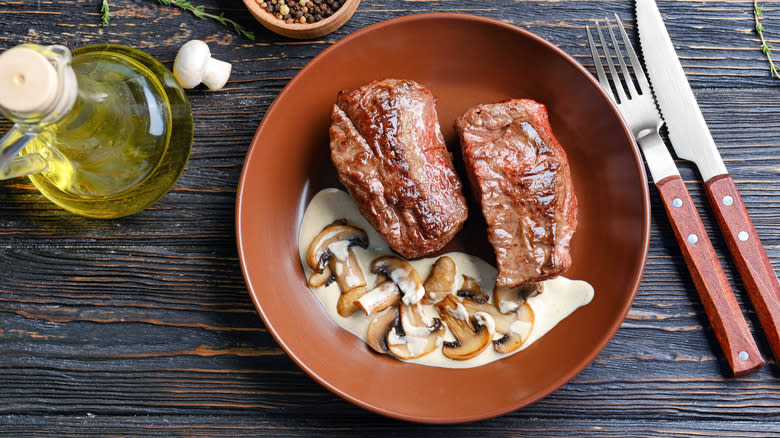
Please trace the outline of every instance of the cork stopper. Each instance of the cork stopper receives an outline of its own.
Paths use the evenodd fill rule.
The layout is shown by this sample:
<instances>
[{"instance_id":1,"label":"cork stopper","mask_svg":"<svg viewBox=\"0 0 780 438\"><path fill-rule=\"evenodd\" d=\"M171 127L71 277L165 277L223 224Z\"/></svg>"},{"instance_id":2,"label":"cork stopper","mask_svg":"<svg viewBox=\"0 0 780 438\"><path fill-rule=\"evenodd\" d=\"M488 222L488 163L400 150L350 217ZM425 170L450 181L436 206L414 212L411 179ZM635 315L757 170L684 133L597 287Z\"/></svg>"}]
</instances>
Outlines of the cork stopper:
<instances>
[{"instance_id":1,"label":"cork stopper","mask_svg":"<svg viewBox=\"0 0 780 438\"><path fill-rule=\"evenodd\" d=\"M50 110L57 101L58 83L58 75L53 65L40 53L30 48L17 46L0 54L0 109L10 112L24 114L44 113Z\"/></svg>"}]
</instances>

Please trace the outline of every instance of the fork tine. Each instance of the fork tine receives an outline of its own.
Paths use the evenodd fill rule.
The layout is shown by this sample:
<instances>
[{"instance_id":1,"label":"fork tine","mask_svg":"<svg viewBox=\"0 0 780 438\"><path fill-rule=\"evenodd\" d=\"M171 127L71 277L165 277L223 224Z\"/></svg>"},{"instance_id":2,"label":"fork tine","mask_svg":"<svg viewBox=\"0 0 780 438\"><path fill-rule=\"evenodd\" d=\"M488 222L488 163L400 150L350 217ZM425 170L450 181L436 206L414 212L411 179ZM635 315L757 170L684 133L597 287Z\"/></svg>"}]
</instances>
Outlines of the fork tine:
<instances>
[{"instance_id":1,"label":"fork tine","mask_svg":"<svg viewBox=\"0 0 780 438\"><path fill-rule=\"evenodd\" d=\"M599 55L589 26L586 25L586 30L588 41L589 46L591 51L592 58L594 62L597 73L597 76L603 90L614 100L616 100L612 92L611 87L607 78Z\"/></svg>"},{"instance_id":2,"label":"fork tine","mask_svg":"<svg viewBox=\"0 0 780 438\"><path fill-rule=\"evenodd\" d=\"M612 27L611 27L607 21L607 29L609 33L620 67L623 79L628 88L627 94L631 97L635 97L638 95L633 81L627 68L623 54L615 37Z\"/></svg>"},{"instance_id":3,"label":"fork tine","mask_svg":"<svg viewBox=\"0 0 780 438\"><path fill-rule=\"evenodd\" d=\"M650 86L648 80L630 41L620 18L615 14L618 26L620 32L633 69L637 78L640 90L642 94L647 94L650 90Z\"/></svg>"},{"instance_id":4,"label":"fork tine","mask_svg":"<svg viewBox=\"0 0 780 438\"><path fill-rule=\"evenodd\" d=\"M610 76L615 87L619 99L618 103L622 103L626 101L627 97L615 68L609 48L607 45L600 27L597 20L595 25L600 41L601 45L604 50L607 65L610 72ZM609 24L607 21L607 27Z\"/></svg>"}]
</instances>

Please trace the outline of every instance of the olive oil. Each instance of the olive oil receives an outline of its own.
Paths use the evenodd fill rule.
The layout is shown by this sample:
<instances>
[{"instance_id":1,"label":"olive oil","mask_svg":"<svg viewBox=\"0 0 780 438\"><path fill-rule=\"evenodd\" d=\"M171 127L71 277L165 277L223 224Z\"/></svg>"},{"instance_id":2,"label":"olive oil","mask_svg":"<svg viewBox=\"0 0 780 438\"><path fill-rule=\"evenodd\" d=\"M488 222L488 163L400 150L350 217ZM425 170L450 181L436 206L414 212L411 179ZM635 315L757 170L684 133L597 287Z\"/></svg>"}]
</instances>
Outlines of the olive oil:
<instances>
[{"instance_id":1,"label":"olive oil","mask_svg":"<svg viewBox=\"0 0 780 438\"><path fill-rule=\"evenodd\" d=\"M27 144L23 153L42 156L48 165L44 171L28 175L30 179L45 197L61 207L80 215L99 218L113 218L135 213L157 201L172 187L184 169L192 145L192 118L190 106L185 94L169 70L149 55L128 47L116 45L92 45L73 50L71 66L78 90L71 110L39 131L38 135Z\"/></svg>"}]
</instances>

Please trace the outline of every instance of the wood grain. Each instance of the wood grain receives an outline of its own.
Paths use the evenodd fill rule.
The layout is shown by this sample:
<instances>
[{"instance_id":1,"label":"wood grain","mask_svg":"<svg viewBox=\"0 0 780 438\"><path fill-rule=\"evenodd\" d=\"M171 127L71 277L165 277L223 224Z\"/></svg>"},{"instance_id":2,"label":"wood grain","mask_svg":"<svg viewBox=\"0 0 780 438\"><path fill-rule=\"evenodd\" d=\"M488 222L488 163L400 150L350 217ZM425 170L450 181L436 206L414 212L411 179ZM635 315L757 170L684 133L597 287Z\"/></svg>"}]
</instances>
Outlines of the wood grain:
<instances>
[{"instance_id":1,"label":"wood grain","mask_svg":"<svg viewBox=\"0 0 780 438\"><path fill-rule=\"evenodd\" d=\"M114 42L141 48L170 67L180 44L193 37L208 41L214 56L234 64L230 82L217 94L199 88L188 92L194 110L195 138L191 160L174 189L151 208L131 217L108 221L77 218L49 204L26 179L0 181L0 429L3 436L368 436L780 436L780 372L729 255L695 168L685 161L675 161L761 350L770 362L761 370L744 378L730 378L728 363L718 346L655 187L651 185L652 221L649 258L636 300L620 330L594 362L564 387L530 407L485 422L447 427L422 426L389 420L351 405L314 382L285 355L265 329L249 299L238 264L234 223L235 192L245 154L262 116L286 83L313 57L343 37L363 27L401 15L426 12L471 13L509 21L552 41L593 71L584 37L584 25L618 12L636 42L631 1L577 0L555 1L365 0L342 29L313 41L293 41L271 33L255 22L240 0L194 0L216 14L221 10L257 34L253 43L217 23L147 0L110 0L114 16L108 26L100 26L100 0L0 1L0 51L25 42L64 43L72 47L99 42ZM771 79L753 27L750 1L658 1L699 104L775 270L780 266L780 121L780 81ZM776 2L763 2L768 39L780 45L780 8ZM0 133L11 125L0 117Z\"/></svg>"}]
</instances>

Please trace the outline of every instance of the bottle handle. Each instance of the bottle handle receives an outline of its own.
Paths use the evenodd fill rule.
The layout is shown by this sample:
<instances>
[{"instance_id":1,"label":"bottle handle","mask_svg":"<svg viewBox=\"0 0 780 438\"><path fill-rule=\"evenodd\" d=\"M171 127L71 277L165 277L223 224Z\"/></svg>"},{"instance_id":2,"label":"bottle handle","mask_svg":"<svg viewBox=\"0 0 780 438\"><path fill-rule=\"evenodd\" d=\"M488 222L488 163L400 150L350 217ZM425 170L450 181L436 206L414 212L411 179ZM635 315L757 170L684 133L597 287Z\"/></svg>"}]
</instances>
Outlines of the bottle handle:
<instances>
[{"instance_id":1,"label":"bottle handle","mask_svg":"<svg viewBox=\"0 0 780 438\"><path fill-rule=\"evenodd\" d=\"M47 169L48 165L46 161L42 155L38 153L32 153L19 156L19 154L31 140L37 137L38 133L23 130L17 123L0 139L0 179L7 179L41 172Z\"/></svg>"}]
</instances>

